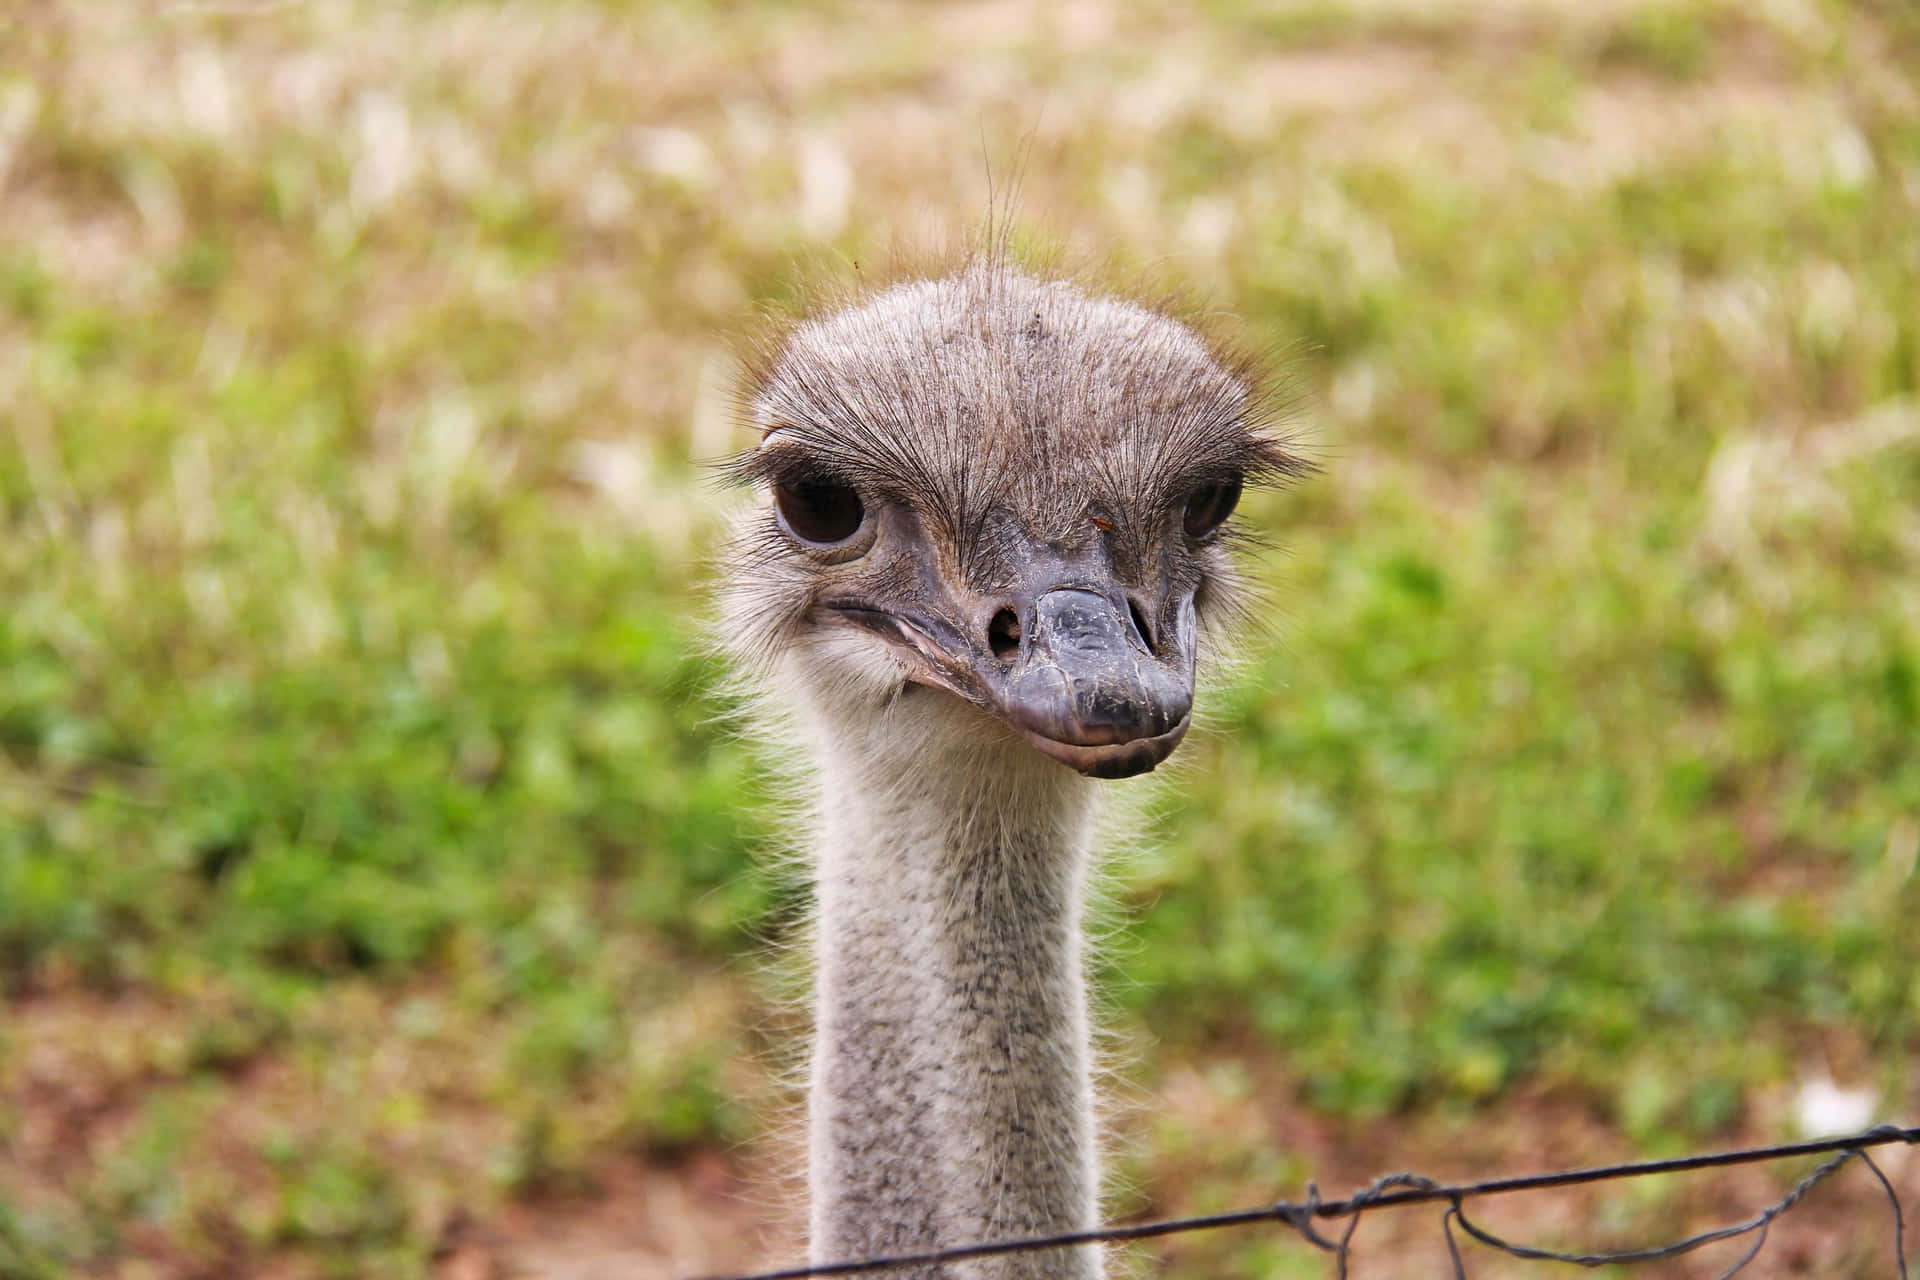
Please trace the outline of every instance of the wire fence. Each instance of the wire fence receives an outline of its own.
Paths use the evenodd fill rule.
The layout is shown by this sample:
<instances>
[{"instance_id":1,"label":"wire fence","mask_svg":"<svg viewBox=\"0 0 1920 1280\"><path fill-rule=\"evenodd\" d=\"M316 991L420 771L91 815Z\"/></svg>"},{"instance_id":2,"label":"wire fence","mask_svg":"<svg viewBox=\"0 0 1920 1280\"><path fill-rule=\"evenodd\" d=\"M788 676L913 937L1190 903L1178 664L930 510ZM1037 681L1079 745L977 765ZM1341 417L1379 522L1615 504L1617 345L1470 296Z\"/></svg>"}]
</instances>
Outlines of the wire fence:
<instances>
[{"instance_id":1,"label":"wire fence","mask_svg":"<svg viewBox=\"0 0 1920 1280\"><path fill-rule=\"evenodd\" d=\"M1909 1280L1902 1205L1891 1180L1869 1154L1869 1149L1894 1144L1920 1145L1920 1128L1888 1124L1845 1137L1449 1185L1412 1172L1384 1175L1344 1200L1322 1200L1311 1182L1304 1199L1220 1214L1146 1222L1091 1231L976 1244L915 1254L820 1264L708 1280L796 1280L894 1271L1010 1254L1097 1244L1129 1242L1186 1233L1266 1223L1281 1224L1332 1256L1336 1277L1348 1276L1353 1235L1365 1213L1427 1203L1446 1203L1442 1226L1454 1277L1464 1280L1467 1274L1456 1228L1480 1244L1517 1258L1589 1267L1667 1260L1715 1243L1750 1236L1749 1248L1721 1274L1721 1280L1736 1276L1760 1255L1773 1222L1800 1204L1810 1192L1850 1163L1859 1162L1870 1172L1887 1198L1891 1220L1891 1275ZM1610 1252L1573 1253L1529 1246L1499 1237L1467 1216L1464 1202L1473 1198L1817 1155L1827 1156L1782 1197L1750 1217L1665 1244ZM1337 1239L1321 1233L1315 1222L1347 1219Z\"/></svg>"}]
</instances>

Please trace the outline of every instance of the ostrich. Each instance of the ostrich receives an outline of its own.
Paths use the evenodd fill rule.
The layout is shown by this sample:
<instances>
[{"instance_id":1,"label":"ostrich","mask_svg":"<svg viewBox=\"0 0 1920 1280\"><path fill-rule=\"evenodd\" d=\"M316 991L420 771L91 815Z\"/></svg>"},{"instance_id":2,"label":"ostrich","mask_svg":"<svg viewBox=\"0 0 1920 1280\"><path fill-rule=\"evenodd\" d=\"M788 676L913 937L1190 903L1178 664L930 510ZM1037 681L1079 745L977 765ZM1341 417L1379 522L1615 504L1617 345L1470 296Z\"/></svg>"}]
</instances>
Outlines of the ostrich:
<instances>
[{"instance_id":1,"label":"ostrich","mask_svg":"<svg viewBox=\"0 0 1920 1280\"><path fill-rule=\"evenodd\" d=\"M736 478L771 492L735 535L722 586L724 642L786 707L817 782L815 1024L808 1116L810 1255L820 1264L1096 1226L1097 1162L1080 921L1097 780L1141 774L1167 759L1189 728L1195 675L1236 598L1228 524L1244 485L1285 477L1302 464L1266 427L1246 371L1171 317L978 258L946 277L899 284L797 325L773 346L743 398L761 443L732 463ZM1001 1257L919 1275L1082 1280L1102 1274L1099 1251L1084 1247Z\"/></svg>"}]
</instances>

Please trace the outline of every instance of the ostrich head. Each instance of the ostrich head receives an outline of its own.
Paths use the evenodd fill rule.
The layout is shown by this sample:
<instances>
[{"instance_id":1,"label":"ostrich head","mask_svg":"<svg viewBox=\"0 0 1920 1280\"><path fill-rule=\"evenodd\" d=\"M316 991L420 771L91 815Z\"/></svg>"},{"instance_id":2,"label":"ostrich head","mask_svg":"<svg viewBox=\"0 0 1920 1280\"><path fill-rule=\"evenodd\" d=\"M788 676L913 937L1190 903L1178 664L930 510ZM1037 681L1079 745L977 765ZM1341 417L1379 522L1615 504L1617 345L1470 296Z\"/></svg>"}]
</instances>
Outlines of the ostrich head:
<instances>
[{"instance_id":1,"label":"ostrich head","mask_svg":"<svg viewBox=\"0 0 1920 1280\"><path fill-rule=\"evenodd\" d=\"M750 516L728 580L726 639L820 717L841 726L909 711L921 738L907 749L959 744L972 759L994 749L1108 778L1150 771L1174 750L1189 726L1197 661L1236 594L1228 525L1243 486L1291 473L1301 464L1264 426L1244 374L1179 322L1137 305L1093 297L1068 284L1044 282L998 264L976 263L945 279L896 285L854 306L798 324L779 344L748 391L747 408L761 443L734 463L738 478L767 487L773 501Z\"/></svg>"}]
</instances>

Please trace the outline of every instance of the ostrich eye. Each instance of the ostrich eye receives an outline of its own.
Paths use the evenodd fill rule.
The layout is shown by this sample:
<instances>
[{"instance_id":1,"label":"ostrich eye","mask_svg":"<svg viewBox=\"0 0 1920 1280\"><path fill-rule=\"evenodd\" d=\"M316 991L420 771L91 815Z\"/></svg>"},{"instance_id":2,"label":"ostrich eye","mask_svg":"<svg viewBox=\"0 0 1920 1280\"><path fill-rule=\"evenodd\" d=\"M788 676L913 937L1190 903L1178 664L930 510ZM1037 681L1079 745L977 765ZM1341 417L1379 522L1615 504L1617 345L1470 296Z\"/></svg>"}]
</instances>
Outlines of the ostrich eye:
<instances>
[{"instance_id":1,"label":"ostrich eye","mask_svg":"<svg viewBox=\"0 0 1920 1280\"><path fill-rule=\"evenodd\" d=\"M858 531L864 519L864 508L857 493L851 486L824 480L803 480L792 483L776 484L773 491L780 522L795 537L803 542L822 545L844 541Z\"/></svg>"},{"instance_id":2,"label":"ostrich eye","mask_svg":"<svg viewBox=\"0 0 1920 1280\"><path fill-rule=\"evenodd\" d=\"M1183 520L1185 532L1192 538L1203 538L1214 532L1234 511L1241 493L1242 481L1236 476L1228 480L1205 485L1197 489L1189 496L1184 509Z\"/></svg>"}]
</instances>

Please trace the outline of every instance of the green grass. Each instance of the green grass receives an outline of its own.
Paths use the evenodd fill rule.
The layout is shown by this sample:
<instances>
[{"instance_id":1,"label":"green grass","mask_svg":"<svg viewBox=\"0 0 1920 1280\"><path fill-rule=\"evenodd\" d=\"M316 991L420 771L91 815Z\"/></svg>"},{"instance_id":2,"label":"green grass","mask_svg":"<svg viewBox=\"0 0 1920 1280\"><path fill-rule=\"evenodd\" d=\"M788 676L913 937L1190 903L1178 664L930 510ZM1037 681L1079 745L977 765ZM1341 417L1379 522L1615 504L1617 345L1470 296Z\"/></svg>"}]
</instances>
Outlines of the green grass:
<instances>
[{"instance_id":1,"label":"green grass","mask_svg":"<svg viewBox=\"0 0 1920 1280\"><path fill-rule=\"evenodd\" d=\"M849 6L462 6L108 18L52 6L0 24L6 200L0 254L0 996L0 1277L291 1267L293 1274L421 1274L445 1224L539 1192L588 1189L611 1160L666 1160L756 1139L781 1017L748 961L790 934L801 905L771 867L777 783L737 736L701 639L705 565L726 508L698 464L737 445L723 407L727 335L820 272L852 281L938 225L958 230L987 210L981 134L998 172L1023 144L1021 231L1191 289L1293 363L1323 477L1250 504L1270 606L1116 890L1121 926L1104 978L1144 1089L1194 1068L1219 1097L1302 1109L1357 1134L1375 1117L1495 1121L1514 1099L1545 1097L1647 1150L1771 1132L1809 1062L1826 1062L1910 1115L1920 1010L1920 878L1920 117L1900 79L1920 36L1898 6L1807 6L1796 20L1680 1L1588 7L1215 6L1207 22L1117 5L1104 35L1064 56L1058 29L927 12L913 40L852 38L871 21ZM1132 1160L1136 1204L1224 1206L1313 1174L1265 1132L1218 1133L1166 1101ZM1271 1243L1172 1261L1178 1275L1295 1266Z\"/></svg>"}]
</instances>

